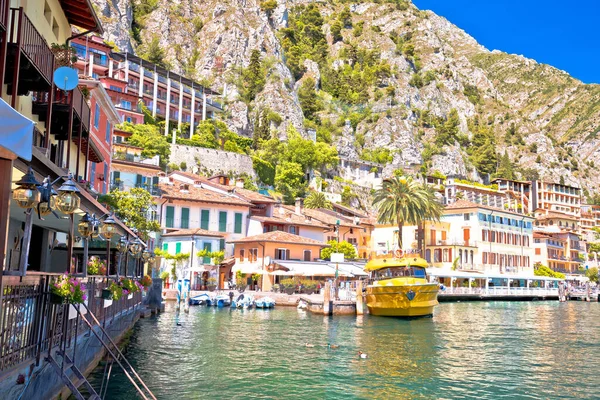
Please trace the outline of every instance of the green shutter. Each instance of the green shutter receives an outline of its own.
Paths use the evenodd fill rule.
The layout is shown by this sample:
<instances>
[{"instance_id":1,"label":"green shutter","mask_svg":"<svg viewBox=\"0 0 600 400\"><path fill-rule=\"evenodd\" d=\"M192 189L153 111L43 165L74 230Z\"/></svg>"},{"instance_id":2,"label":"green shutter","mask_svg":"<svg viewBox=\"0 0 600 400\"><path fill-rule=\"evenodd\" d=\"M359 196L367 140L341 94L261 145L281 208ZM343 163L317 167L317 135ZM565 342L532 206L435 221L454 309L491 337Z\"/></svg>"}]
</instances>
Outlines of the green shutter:
<instances>
[{"instance_id":1,"label":"green shutter","mask_svg":"<svg viewBox=\"0 0 600 400\"><path fill-rule=\"evenodd\" d=\"M206 252L210 252L212 251L212 247L211 243L204 243L204 249L208 251ZM203 258L203 264L210 264L211 260L211 257L207 257L209 256Z\"/></svg>"},{"instance_id":2,"label":"green shutter","mask_svg":"<svg viewBox=\"0 0 600 400\"><path fill-rule=\"evenodd\" d=\"M113 174L113 183L116 183L117 180L120 180L120 171L114 171Z\"/></svg>"},{"instance_id":3,"label":"green shutter","mask_svg":"<svg viewBox=\"0 0 600 400\"><path fill-rule=\"evenodd\" d=\"M168 243L163 243L163 250L164 252L168 252Z\"/></svg>"},{"instance_id":4,"label":"green shutter","mask_svg":"<svg viewBox=\"0 0 600 400\"><path fill-rule=\"evenodd\" d=\"M226 211L223 211L219 212L219 231L222 232L226 232L227 230L227 213Z\"/></svg>"},{"instance_id":5,"label":"green shutter","mask_svg":"<svg viewBox=\"0 0 600 400\"><path fill-rule=\"evenodd\" d=\"M200 228L205 230L209 230L209 217L210 211L208 210L201 210L201 215Z\"/></svg>"},{"instance_id":6,"label":"green shutter","mask_svg":"<svg viewBox=\"0 0 600 400\"><path fill-rule=\"evenodd\" d=\"M166 215L165 226L168 228L173 228L174 226L174 211L175 211L173 206L167 206L166 209Z\"/></svg>"},{"instance_id":7,"label":"green shutter","mask_svg":"<svg viewBox=\"0 0 600 400\"><path fill-rule=\"evenodd\" d=\"M181 228L183 229L185 229L189 228L189 208L182 208L181 213Z\"/></svg>"},{"instance_id":8,"label":"green shutter","mask_svg":"<svg viewBox=\"0 0 600 400\"><path fill-rule=\"evenodd\" d=\"M136 187L142 187L143 184L142 175L138 174L136 174Z\"/></svg>"},{"instance_id":9,"label":"green shutter","mask_svg":"<svg viewBox=\"0 0 600 400\"><path fill-rule=\"evenodd\" d=\"M225 247L225 239L220 239L220 243L219 241L220 247L220 251L224 251Z\"/></svg>"},{"instance_id":10,"label":"green shutter","mask_svg":"<svg viewBox=\"0 0 600 400\"><path fill-rule=\"evenodd\" d=\"M181 251L181 242L176 242L175 253L175 254L179 254Z\"/></svg>"},{"instance_id":11,"label":"green shutter","mask_svg":"<svg viewBox=\"0 0 600 400\"><path fill-rule=\"evenodd\" d=\"M242 233L242 220L243 214L241 213L235 213L235 218L234 233Z\"/></svg>"}]
</instances>

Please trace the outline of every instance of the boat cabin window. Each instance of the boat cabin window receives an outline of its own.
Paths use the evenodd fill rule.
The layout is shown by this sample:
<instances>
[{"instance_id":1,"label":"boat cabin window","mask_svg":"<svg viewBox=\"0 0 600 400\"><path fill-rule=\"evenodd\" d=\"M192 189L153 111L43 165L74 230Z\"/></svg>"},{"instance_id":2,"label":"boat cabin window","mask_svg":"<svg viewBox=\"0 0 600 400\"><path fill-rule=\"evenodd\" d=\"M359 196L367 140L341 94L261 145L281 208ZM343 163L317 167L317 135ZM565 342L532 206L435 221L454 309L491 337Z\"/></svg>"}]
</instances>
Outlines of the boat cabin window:
<instances>
[{"instance_id":1,"label":"boat cabin window","mask_svg":"<svg viewBox=\"0 0 600 400\"><path fill-rule=\"evenodd\" d=\"M392 267L388 268L385 268L372 272L372 278L376 280L379 279L388 279L398 277L405 277L426 278L426 273L425 268L421 267Z\"/></svg>"}]
</instances>

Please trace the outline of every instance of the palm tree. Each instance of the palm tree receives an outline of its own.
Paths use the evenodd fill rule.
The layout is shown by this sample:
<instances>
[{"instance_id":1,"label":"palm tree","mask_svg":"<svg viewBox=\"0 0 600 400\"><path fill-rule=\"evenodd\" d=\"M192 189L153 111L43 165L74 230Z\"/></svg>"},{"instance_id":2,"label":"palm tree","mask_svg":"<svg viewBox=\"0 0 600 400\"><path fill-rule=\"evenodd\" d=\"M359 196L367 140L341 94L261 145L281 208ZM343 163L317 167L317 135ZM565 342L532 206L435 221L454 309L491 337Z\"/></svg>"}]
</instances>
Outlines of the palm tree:
<instances>
[{"instance_id":1,"label":"palm tree","mask_svg":"<svg viewBox=\"0 0 600 400\"><path fill-rule=\"evenodd\" d=\"M381 188L375 192L373 204L378 209L378 223L396 224L398 227L398 241L400 249L402 249L402 229L404 225L419 225L425 220L439 220L442 214L443 208L435 197L435 192L432 188L425 186L411 177L400 176L402 177L394 177L384 180Z\"/></svg>"},{"instance_id":2,"label":"palm tree","mask_svg":"<svg viewBox=\"0 0 600 400\"><path fill-rule=\"evenodd\" d=\"M312 191L306 198L304 201L304 207L311 209L317 209L321 208L326 209L332 209L332 205L331 203L322 192Z\"/></svg>"}]
</instances>

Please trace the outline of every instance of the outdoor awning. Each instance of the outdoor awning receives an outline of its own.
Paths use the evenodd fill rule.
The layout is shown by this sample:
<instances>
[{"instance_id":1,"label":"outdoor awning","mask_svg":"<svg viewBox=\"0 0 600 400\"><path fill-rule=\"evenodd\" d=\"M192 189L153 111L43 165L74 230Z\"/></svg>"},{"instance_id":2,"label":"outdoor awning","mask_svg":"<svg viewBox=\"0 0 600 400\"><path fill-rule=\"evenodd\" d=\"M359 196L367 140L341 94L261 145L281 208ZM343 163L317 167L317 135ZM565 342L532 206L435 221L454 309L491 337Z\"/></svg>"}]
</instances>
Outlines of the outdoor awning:
<instances>
[{"instance_id":1,"label":"outdoor awning","mask_svg":"<svg viewBox=\"0 0 600 400\"><path fill-rule=\"evenodd\" d=\"M335 276L335 264L332 268L331 264L315 262L298 262L276 261L275 264L277 269L282 270L282 273L275 273L279 271L276 271L270 274L274 275L301 276L316 276L331 277ZM353 275L340 268L338 276L346 276L350 277Z\"/></svg>"},{"instance_id":2,"label":"outdoor awning","mask_svg":"<svg viewBox=\"0 0 600 400\"><path fill-rule=\"evenodd\" d=\"M245 263L239 263L241 264L236 264L233 269L234 272L240 271L243 274L249 275L256 274L261 274L261 275L266 273L267 272L261 268L263 267L259 264Z\"/></svg>"},{"instance_id":3,"label":"outdoor awning","mask_svg":"<svg viewBox=\"0 0 600 400\"><path fill-rule=\"evenodd\" d=\"M0 157L9 159L13 159L20 157L28 161L32 160L33 132L34 122L19 113L0 97L0 120L2 124L0 128Z\"/></svg>"},{"instance_id":4,"label":"outdoor awning","mask_svg":"<svg viewBox=\"0 0 600 400\"><path fill-rule=\"evenodd\" d=\"M339 263L338 265L338 269L340 273L343 271L356 277L360 277L369 276L367 275L369 274L364 271L363 267L354 264L346 263ZM335 269L336 265L331 263L329 265Z\"/></svg>"}]
</instances>

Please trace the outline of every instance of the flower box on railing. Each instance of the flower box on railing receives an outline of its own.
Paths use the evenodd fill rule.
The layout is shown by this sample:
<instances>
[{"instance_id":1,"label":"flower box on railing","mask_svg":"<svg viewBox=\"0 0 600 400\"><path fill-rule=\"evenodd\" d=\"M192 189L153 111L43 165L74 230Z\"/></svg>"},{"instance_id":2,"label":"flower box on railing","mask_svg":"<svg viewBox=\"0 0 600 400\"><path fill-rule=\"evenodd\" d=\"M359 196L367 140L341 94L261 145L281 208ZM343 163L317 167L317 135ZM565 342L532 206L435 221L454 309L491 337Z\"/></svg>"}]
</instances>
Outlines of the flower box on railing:
<instances>
[{"instance_id":1,"label":"flower box on railing","mask_svg":"<svg viewBox=\"0 0 600 400\"><path fill-rule=\"evenodd\" d=\"M77 305L70 305L69 308L68 318L69 320L74 319L77 317L78 313L76 306ZM79 310L82 315L88 314L87 313L87 306L88 302L86 299L84 302L85 306L79 305Z\"/></svg>"}]
</instances>

